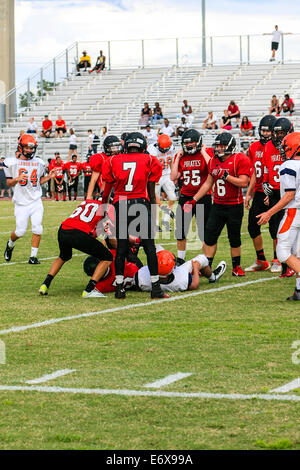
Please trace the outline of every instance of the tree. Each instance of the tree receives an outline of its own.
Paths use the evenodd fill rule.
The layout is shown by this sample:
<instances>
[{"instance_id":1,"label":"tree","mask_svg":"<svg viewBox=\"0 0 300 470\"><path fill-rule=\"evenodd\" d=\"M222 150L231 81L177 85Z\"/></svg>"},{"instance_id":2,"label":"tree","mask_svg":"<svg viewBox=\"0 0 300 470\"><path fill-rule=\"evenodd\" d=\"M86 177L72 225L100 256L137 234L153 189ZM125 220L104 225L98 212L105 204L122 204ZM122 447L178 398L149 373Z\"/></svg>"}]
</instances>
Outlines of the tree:
<instances>
[{"instance_id":1,"label":"tree","mask_svg":"<svg viewBox=\"0 0 300 470\"><path fill-rule=\"evenodd\" d=\"M27 90L24 94L20 94L19 97L19 107L24 108L28 108L32 103L36 102L36 98L33 92L30 91L29 96L29 102L28 99L28 94Z\"/></svg>"}]
</instances>

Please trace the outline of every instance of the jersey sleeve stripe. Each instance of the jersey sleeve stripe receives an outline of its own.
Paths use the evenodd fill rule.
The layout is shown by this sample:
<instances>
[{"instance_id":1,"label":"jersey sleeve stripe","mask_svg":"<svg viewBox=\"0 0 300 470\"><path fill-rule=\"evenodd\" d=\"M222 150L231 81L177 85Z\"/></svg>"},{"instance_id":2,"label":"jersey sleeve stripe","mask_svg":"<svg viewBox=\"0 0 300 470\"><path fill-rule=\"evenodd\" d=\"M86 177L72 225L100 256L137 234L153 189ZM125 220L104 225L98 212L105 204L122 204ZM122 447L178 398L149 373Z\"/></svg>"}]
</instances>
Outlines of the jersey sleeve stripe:
<instances>
[{"instance_id":1,"label":"jersey sleeve stripe","mask_svg":"<svg viewBox=\"0 0 300 470\"><path fill-rule=\"evenodd\" d=\"M282 176L286 174L293 176L296 178L297 174L296 171L289 168L284 168L284 169L280 171L280 176Z\"/></svg>"}]
</instances>

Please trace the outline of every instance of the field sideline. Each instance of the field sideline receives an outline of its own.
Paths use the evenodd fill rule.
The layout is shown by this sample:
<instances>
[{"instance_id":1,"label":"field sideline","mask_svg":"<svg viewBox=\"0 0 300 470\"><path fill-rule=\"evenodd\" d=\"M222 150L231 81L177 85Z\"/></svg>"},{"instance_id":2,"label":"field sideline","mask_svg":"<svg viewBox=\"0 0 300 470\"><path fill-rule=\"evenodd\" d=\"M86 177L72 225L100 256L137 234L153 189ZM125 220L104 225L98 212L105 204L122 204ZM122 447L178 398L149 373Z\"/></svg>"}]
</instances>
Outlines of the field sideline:
<instances>
[{"instance_id":1,"label":"field sideline","mask_svg":"<svg viewBox=\"0 0 300 470\"><path fill-rule=\"evenodd\" d=\"M30 252L30 231L16 245L11 263L0 260L1 279L0 305L0 339L5 345L5 364L0 364L0 449L274 449L300 449L299 411L300 407L300 361L299 322L300 304L285 302L286 297L294 291L295 279L281 279L270 273L248 273L244 279L232 278L228 241L224 231L218 247L215 265L222 259L226 259L228 270L218 284L212 285L202 278L199 291L172 295L170 300L151 301L149 294L129 292L124 302L117 301L112 293L101 299L81 299L81 293L88 279L81 267L85 256L77 252L72 261L66 264L52 284L47 297L39 296L38 289L58 251L56 236L58 227L78 203L45 201L44 232L39 252L40 266L29 266L27 262ZM0 201L0 241L3 254L10 231L15 228L12 202ZM247 221L244 217L242 266L246 267L254 261L254 251L247 230ZM268 260L272 258L272 243L266 229L263 233ZM177 251L172 231L170 240L160 242L167 248ZM199 253L198 243L191 243L187 259ZM281 392L281 386L291 383Z\"/></svg>"}]
</instances>

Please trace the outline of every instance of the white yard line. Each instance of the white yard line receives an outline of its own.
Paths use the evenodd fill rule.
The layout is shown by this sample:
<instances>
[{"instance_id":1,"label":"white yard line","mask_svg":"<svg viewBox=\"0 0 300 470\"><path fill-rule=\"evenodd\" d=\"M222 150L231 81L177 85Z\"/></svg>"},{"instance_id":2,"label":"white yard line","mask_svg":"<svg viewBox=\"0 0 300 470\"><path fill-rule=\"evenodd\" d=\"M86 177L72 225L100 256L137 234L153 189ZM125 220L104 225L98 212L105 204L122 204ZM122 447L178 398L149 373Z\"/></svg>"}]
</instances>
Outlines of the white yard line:
<instances>
[{"instance_id":1,"label":"white yard line","mask_svg":"<svg viewBox=\"0 0 300 470\"><path fill-rule=\"evenodd\" d=\"M222 287L192 292L182 295L178 295L165 299L151 300L153 301L134 304L129 304L121 307L117 307L98 311L90 312L69 316L58 318L54 318L41 322L39 322L22 326L14 326L8 329L0 330L0 335L5 335L11 333L18 333L18 332L45 326L66 321L82 318L86 318L109 313L113 313L140 307L146 307L150 305L155 305L167 302L172 302L195 296L204 295L216 292L221 292L246 286L274 280L279 278L275 277L268 277L257 280L228 285Z\"/></svg>"},{"instance_id":2,"label":"white yard line","mask_svg":"<svg viewBox=\"0 0 300 470\"><path fill-rule=\"evenodd\" d=\"M144 385L145 388L160 388L168 385L175 382L183 379L193 374L191 373L184 373L178 372L178 373L166 376L165 378L155 381L155 382Z\"/></svg>"},{"instance_id":3,"label":"white yard line","mask_svg":"<svg viewBox=\"0 0 300 470\"><path fill-rule=\"evenodd\" d=\"M30 384L37 384L46 382L50 380L53 380L59 377L61 377L76 371L76 369L71 370L69 369L64 369L62 370L58 370L50 374L47 374L41 377L31 380L26 381L25 383Z\"/></svg>"},{"instance_id":4,"label":"white yard line","mask_svg":"<svg viewBox=\"0 0 300 470\"><path fill-rule=\"evenodd\" d=\"M18 264L28 264L28 260L24 261L11 262L1 263L0 266L10 266ZM44 261L48 260L55 259L58 257L56 256L52 257L42 258L39 258L40 261ZM84 253L80 254L81 253L75 254L77 253L73 254L73 257L84 256L88 256Z\"/></svg>"},{"instance_id":5,"label":"white yard line","mask_svg":"<svg viewBox=\"0 0 300 470\"><path fill-rule=\"evenodd\" d=\"M298 378L282 386L277 388L270 391L270 393L286 393L292 390L294 390L300 388L300 378Z\"/></svg>"},{"instance_id":6,"label":"white yard line","mask_svg":"<svg viewBox=\"0 0 300 470\"><path fill-rule=\"evenodd\" d=\"M193 398L214 399L221 400L219 399L238 400L251 400L255 399L271 401L289 401L300 402L300 395L250 394L236 394L208 393L196 392L192 393L180 392L152 391L145 391L122 389L73 388L49 386L18 386L0 385L0 391L25 391L34 392L32 391L51 393L65 393L91 395L111 395L132 396L155 397L178 398Z\"/></svg>"},{"instance_id":7,"label":"white yard line","mask_svg":"<svg viewBox=\"0 0 300 470\"><path fill-rule=\"evenodd\" d=\"M56 226L52 227L48 227L43 230L43 233L49 230L54 230L59 228L59 226ZM8 231L2 232L0 232L0 236L2 234L11 234L12 230Z\"/></svg>"}]
</instances>

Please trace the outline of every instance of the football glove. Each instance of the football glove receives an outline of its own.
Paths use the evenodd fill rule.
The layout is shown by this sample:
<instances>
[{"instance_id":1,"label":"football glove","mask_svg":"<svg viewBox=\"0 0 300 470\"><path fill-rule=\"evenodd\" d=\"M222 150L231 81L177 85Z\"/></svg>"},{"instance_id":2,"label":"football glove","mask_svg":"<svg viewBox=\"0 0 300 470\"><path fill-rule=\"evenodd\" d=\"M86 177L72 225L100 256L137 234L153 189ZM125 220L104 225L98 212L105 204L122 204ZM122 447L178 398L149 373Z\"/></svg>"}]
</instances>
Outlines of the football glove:
<instances>
[{"instance_id":1,"label":"football glove","mask_svg":"<svg viewBox=\"0 0 300 470\"><path fill-rule=\"evenodd\" d=\"M271 184L267 182L263 182L262 185L263 190L265 195L267 196L271 196L273 192L273 188L274 189L272 185L269 185Z\"/></svg>"},{"instance_id":2,"label":"football glove","mask_svg":"<svg viewBox=\"0 0 300 470\"><path fill-rule=\"evenodd\" d=\"M226 181L226 180L229 175L229 171L225 169L221 169L221 167L218 171L217 175L218 177L219 178L225 181Z\"/></svg>"},{"instance_id":3,"label":"football glove","mask_svg":"<svg viewBox=\"0 0 300 470\"><path fill-rule=\"evenodd\" d=\"M196 205L197 201L194 199L191 200L186 202L183 206L183 210L185 213L189 213L194 209L192 208Z\"/></svg>"}]
</instances>

